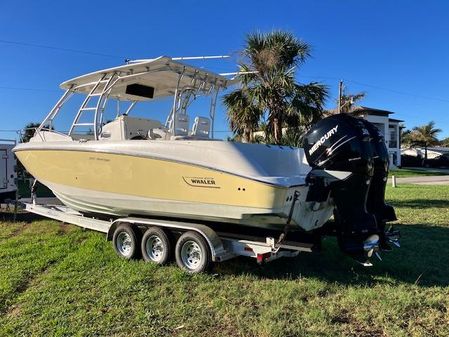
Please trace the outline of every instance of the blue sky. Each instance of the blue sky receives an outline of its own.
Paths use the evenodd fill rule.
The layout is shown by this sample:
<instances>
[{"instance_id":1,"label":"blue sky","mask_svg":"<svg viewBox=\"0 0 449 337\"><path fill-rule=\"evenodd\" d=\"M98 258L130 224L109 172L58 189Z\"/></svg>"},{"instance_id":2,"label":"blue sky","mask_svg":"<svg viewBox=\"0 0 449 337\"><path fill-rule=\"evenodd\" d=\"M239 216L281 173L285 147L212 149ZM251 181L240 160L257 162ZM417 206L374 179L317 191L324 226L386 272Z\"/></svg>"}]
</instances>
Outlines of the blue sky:
<instances>
[{"instance_id":1,"label":"blue sky","mask_svg":"<svg viewBox=\"0 0 449 337\"><path fill-rule=\"evenodd\" d=\"M22 128L27 122L41 120L59 97L58 85L64 80L91 71L122 64L125 58L149 58L161 55L184 56L229 54L234 55L243 47L245 35L256 30L267 32L273 29L289 30L312 46L312 57L297 71L297 80L301 82L320 81L330 86L330 98L326 106L334 107L338 80L343 78L350 92L364 91L367 95L363 105L397 112L392 117L403 119L408 128L434 120L443 131L439 137L449 137L449 1L358 0L270 1L111 1L30 1L3 1L0 5L0 96L1 130L14 130ZM234 58L226 62L210 61L202 65L216 71L235 71ZM95 53L90 54L9 43L5 41L57 47ZM219 108L216 130L227 131L223 108ZM15 135L2 132L1 137Z\"/></svg>"}]
</instances>

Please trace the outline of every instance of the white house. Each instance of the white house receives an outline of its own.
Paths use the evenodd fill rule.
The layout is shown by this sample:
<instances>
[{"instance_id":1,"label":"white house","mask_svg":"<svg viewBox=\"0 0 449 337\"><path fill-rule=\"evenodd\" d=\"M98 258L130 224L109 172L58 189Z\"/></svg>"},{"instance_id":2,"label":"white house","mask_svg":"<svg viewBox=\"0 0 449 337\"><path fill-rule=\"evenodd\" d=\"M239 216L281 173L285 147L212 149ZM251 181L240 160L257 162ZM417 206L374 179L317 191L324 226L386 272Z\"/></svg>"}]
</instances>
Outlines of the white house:
<instances>
[{"instance_id":1,"label":"white house","mask_svg":"<svg viewBox=\"0 0 449 337\"><path fill-rule=\"evenodd\" d=\"M388 117L394 113L394 112L366 107L360 106L352 108L350 114L361 117L374 124L380 131L383 134L390 157L390 166L401 166L401 151L400 128L400 124L402 120L395 119Z\"/></svg>"}]
</instances>

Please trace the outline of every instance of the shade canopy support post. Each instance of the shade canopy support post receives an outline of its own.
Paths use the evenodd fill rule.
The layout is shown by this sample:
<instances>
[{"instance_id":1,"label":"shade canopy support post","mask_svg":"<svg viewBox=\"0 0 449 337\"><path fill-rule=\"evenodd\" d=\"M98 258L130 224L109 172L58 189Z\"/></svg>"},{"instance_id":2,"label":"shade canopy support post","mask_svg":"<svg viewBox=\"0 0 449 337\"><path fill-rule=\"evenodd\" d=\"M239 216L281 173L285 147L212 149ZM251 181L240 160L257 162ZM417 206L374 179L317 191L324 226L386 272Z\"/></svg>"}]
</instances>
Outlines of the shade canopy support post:
<instances>
[{"instance_id":1,"label":"shade canopy support post","mask_svg":"<svg viewBox=\"0 0 449 337\"><path fill-rule=\"evenodd\" d=\"M180 97L182 93L182 91L180 94L179 87L181 82L184 76L185 71L185 67L184 66L182 70L179 74L177 84L175 91L173 102L173 106L169 115L166 121L166 127L170 129L170 130L173 135L176 128L176 119L174 118L176 113L179 108L180 104ZM171 128L170 126L171 123Z\"/></svg>"},{"instance_id":2,"label":"shade canopy support post","mask_svg":"<svg viewBox=\"0 0 449 337\"><path fill-rule=\"evenodd\" d=\"M211 97L210 111L209 113L211 121L211 130L210 130L212 140L214 137L214 121L216 110L216 105L219 91L219 87L215 87L214 90L214 92Z\"/></svg>"},{"instance_id":3,"label":"shade canopy support post","mask_svg":"<svg viewBox=\"0 0 449 337\"><path fill-rule=\"evenodd\" d=\"M51 129L51 125L54 118L59 112L61 108L68 99L72 96L74 92L69 87L64 93L49 113L44 120L36 130L35 134L39 132L48 124L46 123L50 123L50 127Z\"/></svg>"}]
</instances>

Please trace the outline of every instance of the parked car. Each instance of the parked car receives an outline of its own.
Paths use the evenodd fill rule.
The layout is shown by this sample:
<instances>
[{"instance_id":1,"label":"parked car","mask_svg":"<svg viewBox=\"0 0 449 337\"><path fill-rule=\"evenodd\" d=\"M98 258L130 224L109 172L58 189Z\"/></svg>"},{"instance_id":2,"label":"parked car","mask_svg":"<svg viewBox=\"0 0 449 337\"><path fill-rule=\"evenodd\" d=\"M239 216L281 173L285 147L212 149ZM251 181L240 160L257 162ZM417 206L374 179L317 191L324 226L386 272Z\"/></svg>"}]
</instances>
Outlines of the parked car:
<instances>
[{"instance_id":1,"label":"parked car","mask_svg":"<svg viewBox=\"0 0 449 337\"><path fill-rule=\"evenodd\" d=\"M430 168L430 167L434 168L438 168L449 167L449 155L445 154L444 154L437 157L430 159L424 159L421 166Z\"/></svg>"},{"instance_id":2,"label":"parked car","mask_svg":"<svg viewBox=\"0 0 449 337\"><path fill-rule=\"evenodd\" d=\"M401 155L401 166L404 167L421 167L423 163L423 159L420 156L404 155L405 154Z\"/></svg>"}]
</instances>

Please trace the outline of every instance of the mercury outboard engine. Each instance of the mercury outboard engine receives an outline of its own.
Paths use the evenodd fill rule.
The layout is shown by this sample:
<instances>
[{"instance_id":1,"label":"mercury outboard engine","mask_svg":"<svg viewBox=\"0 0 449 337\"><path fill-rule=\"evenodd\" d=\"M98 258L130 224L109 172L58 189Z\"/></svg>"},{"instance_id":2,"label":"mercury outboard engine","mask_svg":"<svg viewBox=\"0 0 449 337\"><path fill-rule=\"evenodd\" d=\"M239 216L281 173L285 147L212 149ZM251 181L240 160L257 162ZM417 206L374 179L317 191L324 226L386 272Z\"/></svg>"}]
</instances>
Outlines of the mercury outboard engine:
<instances>
[{"instance_id":1,"label":"mercury outboard engine","mask_svg":"<svg viewBox=\"0 0 449 337\"><path fill-rule=\"evenodd\" d=\"M379 248L379 240L383 235L386 221L395 220L394 210L384 202L384 196L386 181L385 177L388 173L388 155L379 143L381 139L378 133L374 134L375 127L367 121L344 114L338 114L326 118L320 121L305 135L304 148L307 160L312 169L307 178L309 189L307 201L324 201L330 193L335 205L335 229L341 249L345 252L355 256L370 255Z\"/></svg>"},{"instance_id":2,"label":"mercury outboard engine","mask_svg":"<svg viewBox=\"0 0 449 337\"><path fill-rule=\"evenodd\" d=\"M362 119L362 121L370 134L370 141L373 153L373 175L371 182L367 200L367 210L375 216L380 231L381 237L380 244L383 249L390 249L388 243L389 241L398 245L398 240L394 241L393 234L399 234L391 230L385 233L385 227L387 222L397 220L394 208L392 206L385 203L385 190L388 178L389 164L389 157L387 147L386 148L384 137L378 128L371 123Z\"/></svg>"}]
</instances>

